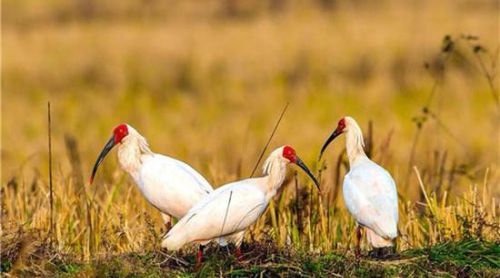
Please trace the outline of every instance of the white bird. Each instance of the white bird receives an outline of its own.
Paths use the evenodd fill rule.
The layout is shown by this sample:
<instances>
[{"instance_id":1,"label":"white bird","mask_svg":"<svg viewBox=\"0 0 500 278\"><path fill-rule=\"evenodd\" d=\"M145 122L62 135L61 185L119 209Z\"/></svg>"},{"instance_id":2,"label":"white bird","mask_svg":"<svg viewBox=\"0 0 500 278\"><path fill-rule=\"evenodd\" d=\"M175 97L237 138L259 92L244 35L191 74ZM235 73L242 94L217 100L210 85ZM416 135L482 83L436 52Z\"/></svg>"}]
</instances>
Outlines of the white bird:
<instances>
[{"instance_id":1,"label":"white bird","mask_svg":"<svg viewBox=\"0 0 500 278\"><path fill-rule=\"evenodd\" d=\"M204 197L214 190L206 179L186 163L151 151L145 138L137 132L134 128L127 124L120 124L114 128L113 134L101 152L94 166L90 180L90 184L92 184L96 171L109 151L116 145L118 145L118 158L121 168L130 175L147 201L161 212L167 231L171 228L171 217L179 219L183 217L189 210Z\"/></svg>"},{"instance_id":2,"label":"white bird","mask_svg":"<svg viewBox=\"0 0 500 278\"><path fill-rule=\"evenodd\" d=\"M394 239L398 236L397 226L398 220L398 198L396 186L394 181L390 174L383 168L369 159L366 155L363 148L364 146L363 136L360 128L356 121L350 117L344 117L338 122L338 126L324 144L320 153L320 158L327 147L336 137L343 133L346 135L346 148L350 166L350 171L344 176L343 191L344 201L348 210L354 217L358 224L356 228L357 243L356 250L356 257L360 256L361 227L365 227L368 242L375 248L374 253L377 254L383 253L383 248L389 247L392 248Z\"/></svg>"},{"instance_id":3,"label":"white bird","mask_svg":"<svg viewBox=\"0 0 500 278\"><path fill-rule=\"evenodd\" d=\"M201 263L203 246L213 239L222 236L236 244L236 255L239 259L241 255L239 247L242 241L245 230L256 221L264 212L272 198L285 180L286 174L286 166L290 163L295 163L307 173L319 189L319 184L307 167L296 154L295 150L289 146L283 146L273 151L266 161L263 168L264 177L252 178L234 182L221 186L207 196L191 209L166 235L161 245L168 250L177 250L187 243L196 242L201 243L197 258L197 266Z\"/></svg>"}]
</instances>

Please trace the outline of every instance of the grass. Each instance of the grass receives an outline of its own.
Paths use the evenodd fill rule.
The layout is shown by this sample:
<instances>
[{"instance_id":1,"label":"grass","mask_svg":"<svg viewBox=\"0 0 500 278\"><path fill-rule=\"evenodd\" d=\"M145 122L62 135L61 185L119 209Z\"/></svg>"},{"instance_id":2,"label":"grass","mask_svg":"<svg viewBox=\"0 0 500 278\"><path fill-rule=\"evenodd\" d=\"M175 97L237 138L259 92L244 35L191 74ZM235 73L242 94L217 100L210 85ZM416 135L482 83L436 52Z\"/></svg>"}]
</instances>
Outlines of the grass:
<instances>
[{"instance_id":1,"label":"grass","mask_svg":"<svg viewBox=\"0 0 500 278\"><path fill-rule=\"evenodd\" d=\"M500 262L499 257L500 251L500 247L499 243L489 242L483 242L476 239L468 238L458 242L446 242L438 244L428 248L415 250L410 250L404 253L412 256L425 255L434 263L454 267L470 268L474 270L477 270L493 268L500 269Z\"/></svg>"},{"instance_id":2,"label":"grass","mask_svg":"<svg viewBox=\"0 0 500 278\"><path fill-rule=\"evenodd\" d=\"M465 239L461 241L440 243L428 248L408 251L402 253L399 258L386 261L381 261L365 258L357 260L351 255L332 252L321 254L313 254L280 248L271 243L258 243L251 246L245 246L245 258L239 262L224 249L213 248L208 252L203 265L201 269L193 269L194 259L191 255L168 254L160 252L144 252L102 256L86 263L54 255L52 260L43 267L29 267L10 273L25 276L80 277L84 276L107 277L162 277L166 276L187 277L212 277L222 275L226 277L271 277L283 275L290 277L336 277L340 276L359 277L369 276L374 277L426 277L430 275L436 277L497 277L500 273L498 257L500 245L498 243L486 242L475 239ZM34 265L40 264L40 260L33 256L26 263Z\"/></svg>"},{"instance_id":3,"label":"grass","mask_svg":"<svg viewBox=\"0 0 500 278\"><path fill-rule=\"evenodd\" d=\"M284 104L291 103L269 149L285 144L293 145L302 159L320 175L323 196L318 196L307 179L291 170L283 187L259 221L248 232L245 239L252 261L240 265L222 251L210 254L201 276L245 276L286 273L292 275L343 276L425 276L496 275L499 235L498 108L498 53L496 4L485 1L440 1L420 1L416 3L387 0L375 5L364 1L308 4L300 1L270 1L268 7L242 1L232 7L229 2L209 3L148 1L148 10L114 0L84 2L76 1L64 5L57 0L41 6L33 0L3 2L5 14L2 29L2 95L1 268L24 275L89 276L93 275L140 276L159 276L169 273L194 277L192 251L176 256L189 264L177 262L159 251L158 244L163 231L160 214L145 201L127 175L121 171L112 155L104 162L92 187L86 181L96 156L115 125L127 121L147 138L153 150L186 161L216 186L249 176ZM388 265L370 260L355 263L352 256L354 222L342 203L342 177L348 170L342 139L328 152L323 162L317 162L318 150L340 117L349 114L361 123L372 158L391 172L398 186L400 215L398 250L407 261ZM46 112L47 100L52 106L53 211L49 201ZM53 214L54 233L48 233Z\"/></svg>"}]
</instances>

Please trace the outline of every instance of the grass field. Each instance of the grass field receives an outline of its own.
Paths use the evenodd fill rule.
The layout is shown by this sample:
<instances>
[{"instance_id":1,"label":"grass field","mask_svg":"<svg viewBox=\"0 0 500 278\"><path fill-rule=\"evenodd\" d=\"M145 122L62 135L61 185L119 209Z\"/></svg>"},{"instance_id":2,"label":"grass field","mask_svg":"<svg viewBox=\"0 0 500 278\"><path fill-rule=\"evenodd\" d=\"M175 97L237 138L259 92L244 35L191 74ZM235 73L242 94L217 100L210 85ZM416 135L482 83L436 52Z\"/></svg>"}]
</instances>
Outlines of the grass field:
<instances>
[{"instance_id":1,"label":"grass field","mask_svg":"<svg viewBox=\"0 0 500 278\"><path fill-rule=\"evenodd\" d=\"M2 3L2 87L1 272L12 276L105 276L124 277L147 276L325 276L500 276L499 168L500 112L498 101L499 22L498 1L377 1L263 1L142 1L63 1L7 0ZM293 169L269 209L245 236L245 260L238 264L225 250L209 249L206 264L199 273L193 269L194 246L176 254L162 252L158 246L164 229L158 212L147 203L126 173L120 170L114 154L105 160L92 187L87 181L95 159L116 124L126 121L147 138L153 151L186 161L216 186L249 176L285 103L291 103L269 149L289 143L321 179L322 196L318 195L308 180ZM391 172L398 186L400 214L398 248L402 258L394 261L353 260L354 222L342 203L342 177L348 170L343 138L331 146L323 162L316 162L320 147L343 115L351 115L362 125L371 157ZM47 107L50 100L52 114L53 210L49 201ZM363 241L365 254L370 247Z\"/></svg>"}]
</instances>

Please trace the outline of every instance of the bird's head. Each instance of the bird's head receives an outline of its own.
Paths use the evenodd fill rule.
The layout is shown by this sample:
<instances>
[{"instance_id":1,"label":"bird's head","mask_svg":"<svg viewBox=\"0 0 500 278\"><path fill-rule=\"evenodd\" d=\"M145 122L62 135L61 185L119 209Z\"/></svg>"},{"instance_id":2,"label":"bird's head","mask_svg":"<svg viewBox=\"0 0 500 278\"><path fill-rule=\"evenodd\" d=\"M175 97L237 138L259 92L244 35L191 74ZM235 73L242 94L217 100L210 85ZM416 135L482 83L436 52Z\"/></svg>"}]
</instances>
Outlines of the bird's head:
<instances>
[{"instance_id":1,"label":"bird's head","mask_svg":"<svg viewBox=\"0 0 500 278\"><path fill-rule=\"evenodd\" d=\"M293 163L300 167L313 181L319 191L321 189L317 180L311 172L306 165L297 155L295 149L290 146L286 145L281 147L280 147L275 150L271 153L264 166L265 172L269 172L269 168L272 162L277 160L285 164Z\"/></svg>"},{"instance_id":2,"label":"bird's head","mask_svg":"<svg viewBox=\"0 0 500 278\"><path fill-rule=\"evenodd\" d=\"M335 138L351 129L356 128L360 129L359 128L357 124L353 118L348 116L345 116L339 120L336 128L326 141L322 147L320 153L319 160L322 156L324 152L328 146Z\"/></svg>"},{"instance_id":3,"label":"bird's head","mask_svg":"<svg viewBox=\"0 0 500 278\"><path fill-rule=\"evenodd\" d=\"M126 124L120 124L113 129L113 135L114 143L115 145L122 142L122 141L129 133L130 126Z\"/></svg>"},{"instance_id":4,"label":"bird's head","mask_svg":"<svg viewBox=\"0 0 500 278\"><path fill-rule=\"evenodd\" d=\"M98 158L95 163L93 169L90 179L90 184L92 184L96 172L99 166L102 162L111 149L116 145L122 143L124 139L128 136L131 131L133 131L133 128L126 124L120 124L113 129L113 134L104 147L98 157Z\"/></svg>"}]
</instances>

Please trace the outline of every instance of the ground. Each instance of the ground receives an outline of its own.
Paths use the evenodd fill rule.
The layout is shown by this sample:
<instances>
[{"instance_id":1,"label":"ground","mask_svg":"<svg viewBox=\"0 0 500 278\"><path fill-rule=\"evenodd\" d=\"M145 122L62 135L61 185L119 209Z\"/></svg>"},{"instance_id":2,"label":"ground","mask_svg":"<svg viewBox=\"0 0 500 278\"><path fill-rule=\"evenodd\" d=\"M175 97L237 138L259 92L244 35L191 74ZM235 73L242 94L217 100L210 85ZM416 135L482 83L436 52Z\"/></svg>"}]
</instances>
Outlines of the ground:
<instances>
[{"instance_id":1,"label":"ground","mask_svg":"<svg viewBox=\"0 0 500 278\"><path fill-rule=\"evenodd\" d=\"M55 252L45 244L34 244L38 246L29 248L20 243L9 253L2 254L2 270L14 276L25 277L41 276L60 277L430 277L500 277L500 244L470 238L457 242L440 243L425 249L413 249L402 252L397 258L386 260L378 260L365 256L358 260L349 252L334 252L323 254L306 253L278 247L270 242L264 244L258 243L244 245L244 259L239 262L225 249L212 248L207 250L203 265L198 271L194 265L194 252L170 253L158 250L99 257L89 262L82 262L70 255Z\"/></svg>"}]
</instances>

